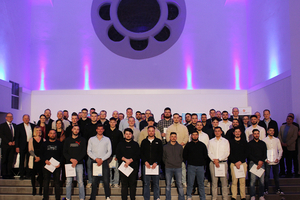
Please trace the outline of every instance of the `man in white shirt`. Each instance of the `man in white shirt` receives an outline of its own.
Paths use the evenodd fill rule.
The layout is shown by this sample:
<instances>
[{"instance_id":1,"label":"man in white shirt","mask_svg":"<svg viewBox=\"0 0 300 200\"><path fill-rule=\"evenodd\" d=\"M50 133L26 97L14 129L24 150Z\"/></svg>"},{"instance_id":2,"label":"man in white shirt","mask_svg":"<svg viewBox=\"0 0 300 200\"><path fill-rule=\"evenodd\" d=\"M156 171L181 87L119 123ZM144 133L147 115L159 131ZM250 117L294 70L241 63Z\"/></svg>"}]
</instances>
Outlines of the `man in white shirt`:
<instances>
[{"instance_id":1,"label":"man in white shirt","mask_svg":"<svg viewBox=\"0 0 300 200\"><path fill-rule=\"evenodd\" d=\"M252 115L250 118L252 126L248 127L245 131L247 142L251 142L249 141L253 140L252 130L254 129L258 129L260 132L259 139L262 140L266 137L266 133L264 128L258 125L258 123L259 121L257 116L256 115Z\"/></svg>"},{"instance_id":2,"label":"man in white shirt","mask_svg":"<svg viewBox=\"0 0 300 200\"><path fill-rule=\"evenodd\" d=\"M232 122L228 120L228 113L227 111L223 111L222 114L222 118L223 120L219 122L219 125L222 129L225 135L227 132L230 128L232 124Z\"/></svg>"},{"instance_id":3,"label":"man in white shirt","mask_svg":"<svg viewBox=\"0 0 300 200\"><path fill-rule=\"evenodd\" d=\"M197 125L195 126L198 133L199 133L199 138L198 136L199 141L203 142L206 146L207 148L209 140L209 139L208 135L204 132L202 131L203 127L203 125L201 121L199 121L195 124ZM189 140L190 141L192 141L191 134Z\"/></svg>"},{"instance_id":4,"label":"man in white shirt","mask_svg":"<svg viewBox=\"0 0 300 200\"><path fill-rule=\"evenodd\" d=\"M266 195L268 194L268 190L270 174L271 166L272 170L276 188L277 192L277 194L283 194L279 186L279 163L282 156L283 151L280 140L274 136L275 131L273 127L269 127L268 132L268 137L267 137L263 140L266 144L267 148L267 156L266 167L265 186L265 190L264 194Z\"/></svg>"},{"instance_id":5,"label":"man in white shirt","mask_svg":"<svg viewBox=\"0 0 300 200\"><path fill-rule=\"evenodd\" d=\"M223 199L228 199L228 192L227 183L228 185L227 174L228 168L227 161L230 151L230 146L228 140L222 137L221 138L222 132L222 131L220 127L215 127L214 130L215 138L214 138L209 141L208 148L208 155L211 161L210 164L210 169L212 181L212 200L216 200L218 195L217 188L218 190L218 179L220 178L222 186L222 193ZM220 165L224 165L225 171L225 176L223 177L219 177L215 176L215 170L216 170L222 166Z\"/></svg>"}]
</instances>

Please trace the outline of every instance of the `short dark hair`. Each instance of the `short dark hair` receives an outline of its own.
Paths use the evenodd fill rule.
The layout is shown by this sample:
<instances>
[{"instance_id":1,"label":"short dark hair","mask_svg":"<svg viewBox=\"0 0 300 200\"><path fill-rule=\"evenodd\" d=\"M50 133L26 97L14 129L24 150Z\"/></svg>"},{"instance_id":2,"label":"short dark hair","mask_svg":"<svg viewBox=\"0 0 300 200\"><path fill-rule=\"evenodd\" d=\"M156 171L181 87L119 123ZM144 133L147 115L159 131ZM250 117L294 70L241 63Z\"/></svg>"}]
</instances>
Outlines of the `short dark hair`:
<instances>
[{"instance_id":1,"label":"short dark hair","mask_svg":"<svg viewBox=\"0 0 300 200\"><path fill-rule=\"evenodd\" d=\"M172 132L171 131L170 136L173 135L177 135L177 133L176 132Z\"/></svg>"},{"instance_id":2,"label":"short dark hair","mask_svg":"<svg viewBox=\"0 0 300 200\"><path fill-rule=\"evenodd\" d=\"M40 119L43 115L46 119L46 116L43 114L42 113L39 117Z\"/></svg>"},{"instance_id":3,"label":"short dark hair","mask_svg":"<svg viewBox=\"0 0 300 200\"><path fill-rule=\"evenodd\" d=\"M239 124L239 120L237 119L233 119L232 122L235 121L237 121Z\"/></svg>"},{"instance_id":4,"label":"short dark hair","mask_svg":"<svg viewBox=\"0 0 300 200\"><path fill-rule=\"evenodd\" d=\"M196 133L199 135L198 131L197 130L193 130L191 133L191 134Z\"/></svg>"},{"instance_id":5,"label":"short dark hair","mask_svg":"<svg viewBox=\"0 0 300 200\"><path fill-rule=\"evenodd\" d=\"M172 110L168 107L167 106L164 110L164 111L168 110L170 111Z\"/></svg>"},{"instance_id":6,"label":"short dark hair","mask_svg":"<svg viewBox=\"0 0 300 200\"><path fill-rule=\"evenodd\" d=\"M155 127L153 126L148 126L148 130L149 128L153 128L155 131Z\"/></svg>"},{"instance_id":7,"label":"short dark hair","mask_svg":"<svg viewBox=\"0 0 300 200\"><path fill-rule=\"evenodd\" d=\"M217 120L219 123L219 119L217 117L213 117L211 121L213 122L213 121Z\"/></svg>"},{"instance_id":8,"label":"short dark hair","mask_svg":"<svg viewBox=\"0 0 300 200\"><path fill-rule=\"evenodd\" d=\"M90 114L96 114L98 117L98 113L97 112L93 112Z\"/></svg>"},{"instance_id":9,"label":"short dark hair","mask_svg":"<svg viewBox=\"0 0 300 200\"><path fill-rule=\"evenodd\" d=\"M192 116L191 113L186 113L185 116L189 115Z\"/></svg>"},{"instance_id":10,"label":"short dark hair","mask_svg":"<svg viewBox=\"0 0 300 200\"><path fill-rule=\"evenodd\" d=\"M112 116L109 120L109 121L113 120L115 121L117 120L113 117Z\"/></svg>"},{"instance_id":11,"label":"short dark hair","mask_svg":"<svg viewBox=\"0 0 300 200\"><path fill-rule=\"evenodd\" d=\"M78 124L74 124L76 125L73 125L73 127L77 126L80 130L80 126Z\"/></svg>"},{"instance_id":12,"label":"short dark hair","mask_svg":"<svg viewBox=\"0 0 300 200\"><path fill-rule=\"evenodd\" d=\"M257 118L257 116L256 115L252 115L251 114L250 119L253 118Z\"/></svg>"},{"instance_id":13,"label":"short dark hair","mask_svg":"<svg viewBox=\"0 0 300 200\"><path fill-rule=\"evenodd\" d=\"M270 110L268 109L266 109L262 112L268 111L270 114Z\"/></svg>"},{"instance_id":14,"label":"short dark hair","mask_svg":"<svg viewBox=\"0 0 300 200\"><path fill-rule=\"evenodd\" d=\"M129 132L133 134L133 130L131 128L127 128L124 130L124 135L125 133L125 132Z\"/></svg>"},{"instance_id":15,"label":"short dark hair","mask_svg":"<svg viewBox=\"0 0 300 200\"><path fill-rule=\"evenodd\" d=\"M97 124L96 129L99 127L102 127L104 130L104 126L101 124Z\"/></svg>"},{"instance_id":16,"label":"short dark hair","mask_svg":"<svg viewBox=\"0 0 300 200\"><path fill-rule=\"evenodd\" d=\"M68 112L68 110L63 110L63 112Z\"/></svg>"},{"instance_id":17,"label":"short dark hair","mask_svg":"<svg viewBox=\"0 0 300 200\"><path fill-rule=\"evenodd\" d=\"M44 112L48 110L51 112L52 111L48 108L44 110Z\"/></svg>"},{"instance_id":18,"label":"short dark hair","mask_svg":"<svg viewBox=\"0 0 300 200\"><path fill-rule=\"evenodd\" d=\"M276 130L272 127L268 127L268 130L273 129L274 131Z\"/></svg>"},{"instance_id":19,"label":"short dark hair","mask_svg":"<svg viewBox=\"0 0 300 200\"><path fill-rule=\"evenodd\" d=\"M240 130L241 132L241 128L240 127L236 127L235 126L234 131L236 130Z\"/></svg>"},{"instance_id":20,"label":"short dark hair","mask_svg":"<svg viewBox=\"0 0 300 200\"><path fill-rule=\"evenodd\" d=\"M175 113L174 112L173 117L176 115L181 116L177 113Z\"/></svg>"},{"instance_id":21,"label":"short dark hair","mask_svg":"<svg viewBox=\"0 0 300 200\"><path fill-rule=\"evenodd\" d=\"M73 112L71 116L77 116L78 118L78 114L75 112Z\"/></svg>"},{"instance_id":22,"label":"short dark hair","mask_svg":"<svg viewBox=\"0 0 300 200\"><path fill-rule=\"evenodd\" d=\"M134 110L132 108L128 107L126 110L126 111L130 110Z\"/></svg>"},{"instance_id":23,"label":"short dark hair","mask_svg":"<svg viewBox=\"0 0 300 200\"><path fill-rule=\"evenodd\" d=\"M224 110L222 113L222 114L227 113L228 115L228 111Z\"/></svg>"},{"instance_id":24,"label":"short dark hair","mask_svg":"<svg viewBox=\"0 0 300 200\"><path fill-rule=\"evenodd\" d=\"M141 114L141 111L136 111L136 114L139 113Z\"/></svg>"},{"instance_id":25,"label":"short dark hair","mask_svg":"<svg viewBox=\"0 0 300 200\"><path fill-rule=\"evenodd\" d=\"M206 113L202 113L201 116L203 115L207 116Z\"/></svg>"},{"instance_id":26,"label":"short dark hair","mask_svg":"<svg viewBox=\"0 0 300 200\"><path fill-rule=\"evenodd\" d=\"M99 114L102 112L106 112L104 113L107 114L107 111L105 110L101 110Z\"/></svg>"},{"instance_id":27,"label":"short dark hair","mask_svg":"<svg viewBox=\"0 0 300 200\"><path fill-rule=\"evenodd\" d=\"M214 111L216 110L214 109L210 109L209 112Z\"/></svg>"},{"instance_id":28,"label":"short dark hair","mask_svg":"<svg viewBox=\"0 0 300 200\"><path fill-rule=\"evenodd\" d=\"M94 108L90 108L90 110L97 110Z\"/></svg>"},{"instance_id":29,"label":"short dark hair","mask_svg":"<svg viewBox=\"0 0 300 200\"><path fill-rule=\"evenodd\" d=\"M260 133L261 132L257 129L253 129L252 132L253 133L257 131Z\"/></svg>"},{"instance_id":30,"label":"short dark hair","mask_svg":"<svg viewBox=\"0 0 300 200\"><path fill-rule=\"evenodd\" d=\"M220 129L222 132L222 128L218 126L214 128L214 132L216 129Z\"/></svg>"},{"instance_id":31,"label":"short dark hair","mask_svg":"<svg viewBox=\"0 0 300 200\"><path fill-rule=\"evenodd\" d=\"M81 112L86 111L88 112L87 108L83 108L81 111Z\"/></svg>"},{"instance_id":32,"label":"short dark hair","mask_svg":"<svg viewBox=\"0 0 300 200\"><path fill-rule=\"evenodd\" d=\"M195 113L194 113L190 116L197 116L197 117L199 116Z\"/></svg>"}]
</instances>

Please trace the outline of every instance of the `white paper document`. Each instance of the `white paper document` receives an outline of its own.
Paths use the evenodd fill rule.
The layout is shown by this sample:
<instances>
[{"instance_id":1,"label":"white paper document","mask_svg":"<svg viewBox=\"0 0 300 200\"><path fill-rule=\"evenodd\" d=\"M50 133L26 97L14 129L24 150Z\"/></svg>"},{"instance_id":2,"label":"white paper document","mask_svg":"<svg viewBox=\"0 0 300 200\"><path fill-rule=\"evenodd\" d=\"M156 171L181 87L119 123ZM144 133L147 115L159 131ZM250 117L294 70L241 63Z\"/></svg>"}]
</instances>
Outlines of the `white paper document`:
<instances>
[{"instance_id":1,"label":"white paper document","mask_svg":"<svg viewBox=\"0 0 300 200\"><path fill-rule=\"evenodd\" d=\"M214 165L215 171L215 176L218 177L225 177L225 164L219 164L219 168L218 168L215 166Z\"/></svg>"},{"instance_id":2,"label":"white paper document","mask_svg":"<svg viewBox=\"0 0 300 200\"><path fill-rule=\"evenodd\" d=\"M240 170L239 168L238 170L236 166L232 167L234 168L235 177L238 179L241 178L245 178L245 173L244 168L241 164L240 166Z\"/></svg>"},{"instance_id":3,"label":"white paper document","mask_svg":"<svg viewBox=\"0 0 300 200\"><path fill-rule=\"evenodd\" d=\"M270 162L274 163L272 162L276 162L275 161L278 157L278 153L276 149L269 149L271 150L267 150L267 158Z\"/></svg>"},{"instance_id":4,"label":"white paper document","mask_svg":"<svg viewBox=\"0 0 300 200\"><path fill-rule=\"evenodd\" d=\"M250 172L259 177L259 178L263 175L265 170L263 168L257 169L257 165L255 163L250 170Z\"/></svg>"},{"instance_id":5,"label":"white paper document","mask_svg":"<svg viewBox=\"0 0 300 200\"><path fill-rule=\"evenodd\" d=\"M133 168L129 166L127 167L125 167L125 162L122 162L118 169L120 170L118 171L120 171L125 175L128 177L132 172L133 170Z\"/></svg>"},{"instance_id":6,"label":"white paper document","mask_svg":"<svg viewBox=\"0 0 300 200\"><path fill-rule=\"evenodd\" d=\"M109 168L113 168L113 169L117 168L117 161L115 160L115 156L114 156L109 164Z\"/></svg>"},{"instance_id":7,"label":"white paper document","mask_svg":"<svg viewBox=\"0 0 300 200\"><path fill-rule=\"evenodd\" d=\"M75 177L76 176L76 172L75 167L73 169L72 164L65 164L65 171L66 177Z\"/></svg>"},{"instance_id":8,"label":"white paper document","mask_svg":"<svg viewBox=\"0 0 300 200\"><path fill-rule=\"evenodd\" d=\"M164 133L167 133L167 128L163 128Z\"/></svg>"},{"instance_id":9,"label":"white paper document","mask_svg":"<svg viewBox=\"0 0 300 200\"><path fill-rule=\"evenodd\" d=\"M153 170L152 168L152 164L149 169L145 166L145 175L159 175L159 165L157 165Z\"/></svg>"},{"instance_id":10,"label":"white paper document","mask_svg":"<svg viewBox=\"0 0 300 200\"><path fill-rule=\"evenodd\" d=\"M53 173L56 168L56 166L57 166L61 163L55 159L52 157L50 157L52 158L48 161L52 164L48 165L46 163L45 168L46 169L52 173Z\"/></svg>"},{"instance_id":11,"label":"white paper document","mask_svg":"<svg viewBox=\"0 0 300 200\"><path fill-rule=\"evenodd\" d=\"M34 156L29 156L28 167L29 169L33 169L34 163L34 158L35 160Z\"/></svg>"},{"instance_id":12,"label":"white paper document","mask_svg":"<svg viewBox=\"0 0 300 200\"><path fill-rule=\"evenodd\" d=\"M102 165L98 166L97 163L93 163L93 176L102 176Z\"/></svg>"}]
</instances>

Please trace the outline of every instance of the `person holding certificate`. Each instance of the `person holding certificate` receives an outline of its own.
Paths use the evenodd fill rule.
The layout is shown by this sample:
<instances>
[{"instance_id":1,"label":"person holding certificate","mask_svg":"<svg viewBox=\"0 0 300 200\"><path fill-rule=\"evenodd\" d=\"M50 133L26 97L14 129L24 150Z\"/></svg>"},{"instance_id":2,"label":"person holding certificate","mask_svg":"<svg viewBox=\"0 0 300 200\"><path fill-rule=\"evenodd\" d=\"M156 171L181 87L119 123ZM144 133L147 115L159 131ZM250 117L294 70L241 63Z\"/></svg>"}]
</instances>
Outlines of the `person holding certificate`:
<instances>
[{"instance_id":1,"label":"person holding certificate","mask_svg":"<svg viewBox=\"0 0 300 200\"><path fill-rule=\"evenodd\" d=\"M265 185L265 190L264 194L267 195L268 193L269 180L271 167L272 167L272 169L275 185L277 192L277 194L284 194L281 190L279 186L279 163L282 156L283 151L280 140L274 136L275 132L275 130L273 127L269 127L267 132L268 136L263 140L266 144L267 148L267 155L266 166Z\"/></svg>"},{"instance_id":2,"label":"person holding certificate","mask_svg":"<svg viewBox=\"0 0 300 200\"><path fill-rule=\"evenodd\" d=\"M80 130L78 125L74 125L72 129L72 136L65 139L63 151L63 154L65 158L66 166L65 164L67 180L66 181L66 199L69 200L71 199L71 194L73 177L76 175L77 183L78 181L79 192L79 196L80 200L81 200L85 199L85 195L83 179L83 160L86 154L86 139L81 136L79 136L79 132ZM68 171L76 171L72 175L68 176Z\"/></svg>"},{"instance_id":3,"label":"person holding certificate","mask_svg":"<svg viewBox=\"0 0 300 200\"><path fill-rule=\"evenodd\" d=\"M248 156L250 163L249 162L250 176L250 194L251 200L255 200L255 192L256 194L255 185L256 179L259 178L259 200L265 200L264 195L264 163L267 159L267 148L265 142L263 142L260 138L260 132L257 128L252 130L253 139L248 144L249 156Z\"/></svg>"},{"instance_id":4,"label":"person holding certificate","mask_svg":"<svg viewBox=\"0 0 300 200\"><path fill-rule=\"evenodd\" d=\"M108 162L108 157L109 159L112 153L112 147L111 142L109 138L103 135L104 129L103 125L101 124L97 124L97 128L96 129L97 135L90 138L88 142L87 152L88 156L92 159L93 164L92 166L93 170L93 174L92 189L90 200L94 200L96 199L97 187L101 178L102 178L103 182L106 200L110 200L110 195L111 195L109 183L110 181L110 172Z\"/></svg>"},{"instance_id":5,"label":"person holding certificate","mask_svg":"<svg viewBox=\"0 0 300 200\"><path fill-rule=\"evenodd\" d=\"M45 167L43 170L43 175L44 181L43 188L44 186L43 200L49 200L49 184L51 177L51 175L53 175L55 191L55 196L56 200L60 200L60 173L61 169L60 167L60 163L62 159L62 145L60 141L56 139L56 131L52 129L52 130L49 131L48 136L49 140L46 140L42 145L40 155L42 163L45 163Z\"/></svg>"},{"instance_id":6,"label":"person holding certificate","mask_svg":"<svg viewBox=\"0 0 300 200\"><path fill-rule=\"evenodd\" d=\"M241 128L237 127L236 127L233 133L235 137L234 138L229 140L230 146L230 153L229 158L232 180L231 190L232 192L232 200L235 200L237 197L237 184L239 179L240 190L241 200L246 200L245 181L246 174L247 172L247 164L245 161L247 157L247 145L248 145L245 139L242 139L241 135L242 133Z\"/></svg>"},{"instance_id":7,"label":"person holding certificate","mask_svg":"<svg viewBox=\"0 0 300 200\"><path fill-rule=\"evenodd\" d=\"M148 126L147 128L148 136L142 141L141 146L141 156L143 169L144 191L144 195L143 195L145 200L150 200L150 182L152 178L153 183L153 187L154 197L155 200L160 199L159 188L159 166L162 159L163 149L162 141L158 138L155 135L155 130L156 130L154 126ZM149 124L151 116L149 117L148 122Z\"/></svg>"},{"instance_id":8,"label":"person holding certificate","mask_svg":"<svg viewBox=\"0 0 300 200\"><path fill-rule=\"evenodd\" d=\"M195 177L197 177L199 195L201 200L205 200L204 178L205 178L205 168L207 157L207 150L206 146L203 142L199 141L199 133L197 130L193 130L191 134L192 141L187 143L183 151L183 157L186 162L187 160L188 168L188 177L187 196L187 200L191 200L192 198L192 193Z\"/></svg>"},{"instance_id":9,"label":"person holding certificate","mask_svg":"<svg viewBox=\"0 0 300 200\"><path fill-rule=\"evenodd\" d=\"M133 171L126 175L122 172L120 174L121 186L122 184L121 192L122 200L127 200L128 192L128 186L130 189L130 198L131 200L135 200L136 192L137 180L137 176L139 164L140 149L138 143L133 140L133 131L131 128L127 128L124 130L124 134L125 140L119 143L117 147L116 154L116 156L119 162L120 166L127 168L131 167Z\"/></svg>"},{"instance_id":10,"label":"person holding certificate","mask_svg":"<svg viewBox=\"0 0 300 200\"><path fill-rule=\"evenodd\" d=\"M222 186L222 193L223 199L228 199L228 190L227 186L228 182L227 175L228 168L227 161L229 154L230 150L230 146L228 140L222 137L222 131L221 127L216 126L218 127L214 127L214 131L215 137L209 141L208 146L208 155L211 161L210 164L210 169L212 181L212 199L215 200L217 199L218 179L220 178ZM213 122L215 121L214 119Z\"/></svg>"},{"instance_id":11,"label":"person holding certificate","mask_svg":"<svg viewBox=\"0 0 300 200\"><path fill-rule=\"evenodd\" d=\"M171 200L171 184L173 175L175 175L176 183L176 184L178 188L178 200L184 200L184 194L182 182L182 171L183 151L183 147L177 141L177 133L175 132L171 132L169 137L170 141L163 148L163 160L165 164L166 180L166 200ZM179 120L179 115L177 120L177 116L175 121Z\"/></svg>"}]
</instances>

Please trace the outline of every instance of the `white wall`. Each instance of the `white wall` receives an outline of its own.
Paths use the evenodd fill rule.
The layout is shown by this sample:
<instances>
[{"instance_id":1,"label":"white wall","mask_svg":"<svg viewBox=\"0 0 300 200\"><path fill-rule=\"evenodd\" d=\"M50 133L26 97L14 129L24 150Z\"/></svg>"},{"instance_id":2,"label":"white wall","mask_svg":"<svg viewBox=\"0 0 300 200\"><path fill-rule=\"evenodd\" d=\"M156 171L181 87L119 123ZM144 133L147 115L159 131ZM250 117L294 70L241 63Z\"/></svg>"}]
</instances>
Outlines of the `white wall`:
<instances>
[{"instance_id":1,"label":"white wall","mask_svg":"<svg viewBox=\"0 0 300 200\"><path fill-rule=\"evenodd\" d=\"M243 90L238 91L234 90L150 90L91 90L87 91L81 90L62 90L40 91L32 91L31 114L34 120L38 120L39 115L47 108L52 109L52 118L56 120L56 111L66 109L70 112L78 112L85 107L89 109L94 106L97 112L105 108L110 118L112 111L117 110L124 113L127 107L132 107L134 111L140 110L142 112L149 108L154 113L156 122L158 121L162 112L165 107L169 107L172 109L172 113L195 112L204 112L208 113L209 109L214 108L218 110L228 110L230 113L230 108L235 106L242 107L248 106L247 99L247 91Z\"/></svg>"},{"instance_id":2,"label":"white wall","mask_svg":"<svg viewBox=\"0 0 300 200\"><path fill-rule=\"evenodd\" d=\"M13 109L11 107L11 83L4 81L0 80L0 112L2 113L6 113L10 112L13 114L14 118L13 122L18 124L22 122L22 116L25 114L30 114L31 112L31 91L27 89L23 88L20 88L19 105L19 110ZM4 123L3 118L0 122L0 123Z\"/></svg>"},{"instance_id":3,"label":"white wall","mask_svg":"<svg viewBox=\"0 0 300 200\"><path fill-rule=\"evenodd\" d=\"M274 78L264 82L263 84L259 85L248 90L248 100L249 104L252 108L253 113L259 111L262 116L263 109L269 109L271 112L271 118L277 121L279 126L286 121L286 117L288 113L293 112L292 107L291 83L291 73L292 72L288 71Z\"/></svg>"}]
</instances>

